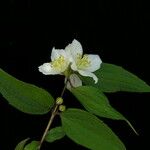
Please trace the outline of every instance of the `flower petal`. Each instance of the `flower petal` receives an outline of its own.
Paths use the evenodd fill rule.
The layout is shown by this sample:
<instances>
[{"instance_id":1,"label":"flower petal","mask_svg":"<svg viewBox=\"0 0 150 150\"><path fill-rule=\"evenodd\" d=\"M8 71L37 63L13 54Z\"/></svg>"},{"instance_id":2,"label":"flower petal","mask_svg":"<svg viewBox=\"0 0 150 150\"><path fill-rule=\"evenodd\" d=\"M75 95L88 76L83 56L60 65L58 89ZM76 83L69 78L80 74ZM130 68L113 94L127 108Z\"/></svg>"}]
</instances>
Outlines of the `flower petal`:
<instances>
[{"instance_id":1,"label":"flower petal","mask_svg":"<svg viewBox=\"0 0 150 150\"><path fill-rule=\"evenodd\" d=\"M95 84L98 82L98 78L97 77L94 73L86 71L80 70L77 71L83 76L85 76L92 77L95 82Z\"/></svg>"},{"instance_id":2,"label":"flower petal","mask_svg":"<svg viewBox=\"0 0 150 150\"><path fill-rule=\"evenodd\" d=\"M69 90L71 90L72 87L71 86L70 82L67 82L66 88Z\"/></svg>"},{"instance_id":3,"label":"flower petal","mask_svg":"<svg viewBox=\"0 0 150 150\"><path fill-rule=\"evenodd\" d=\"M51 56L51 60L54 61L54 60L60 58L58 57L63 56L65 59L68 58L67 53L66 54L65 50L61 49L55 49L53 46Z\"/></svg>"},{"instance_id":4,"label":"flower petal","mask_svg":"<svg viewBox=\"0 0 150 150\"><path fill-rule=\"evenodd\" d=\"M71 44L70 44L67 46L66 46L65 50L68 54L69 52L70 58L71 63L72 61L72 59L76 61L78 58L78 57L82 57L83 53L83 50L81 45L79 41L78 43L78 41L74 39Z\"/></svg>"},{"instance_id":5,"label":"flower petal","mask_svg":"<svg viewBox=\"0 0 150 150\"><path fill-rule=\"evenodd\" d=\"M71 69L75 71L79 70L78 69L76 64L75 61L72 61L71 65Z\"/></svg>"},{"instance_id":6,"label":"flower petal","mask_svg":"<svg viewBox=\"0 0 150 150\"><path fill-rule=\"evenodd\" d=\"M84 69L84 71L93 72L99 69L101 65L102 61L99 56L100 55L96 55L91 54L87 55L86 55L89 62L90 62L89 66Z\"/></svg>"},{"instance_id":7,"label":"flower petal","mask_svg":"<svg viewBox=\"0 0 150 150\"><path fill-rule=\"evenodd\" d=\"M74 74L71 74L69 78L71 83L73 87L77 87L82 86L82 82L80 78L79 79L78 75Z\"/></svg>"},{"instance_id":8,"label":"flower petal","mask_svg":"<svg viewBox=\"0 0 150 150\"><path fill-rule=\"evenodd\" d=\"M77 87L82 86L82 82L80 78L79 79L78 75L74 74L71 74L69 78L69 82L67 84L67 89L71 89L71 87Z\"/></svg>"},{"instance_id":9,"label":"flower petal","mask_svg":"<svg viewBox=\"0 0 150 150\"><path fill-rule=\"evenodd\" d=\"M40 72L41 72L45 75L51 75L60 74L62 73L55 70L52 68L50 63L44 63L44 64L38 67Z\"/></svg>"}]
</instances>

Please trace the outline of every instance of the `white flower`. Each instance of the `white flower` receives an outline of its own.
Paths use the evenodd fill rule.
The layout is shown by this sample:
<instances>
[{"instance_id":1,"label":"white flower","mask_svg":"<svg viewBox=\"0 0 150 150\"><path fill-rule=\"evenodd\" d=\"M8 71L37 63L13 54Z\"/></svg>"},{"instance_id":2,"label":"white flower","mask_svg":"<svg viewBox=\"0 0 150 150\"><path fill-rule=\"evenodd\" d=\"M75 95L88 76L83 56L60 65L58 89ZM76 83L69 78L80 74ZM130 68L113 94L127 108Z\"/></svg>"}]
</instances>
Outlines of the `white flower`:
<instances>
[{"instance_id":1,"label":"white flower","mask_svg":"<svg viewBox=\"0 0 150 150\"><path fill-rule=\"evenodd\" d=\"M67 86L68 89L72 88L70 87L75 87L82 86L82 82L79 77L75 73L77 72L83 76L88 76L93 78L96 84L98 82L98 78L96 76L93 72L99 69L101 65L102 62L99 56L97 55L89 54L88 56L87 54L83 55L83 50L81 45L77 40L73 40L73 42L67 46L66 46L65 50L61 49L59 50L54 48L52 49L51 58L51 62L45 63L43 65L39 66L39 71L46 75L51 75L62 74L66 76Z\"/></svg>"},{"instance_id":2,"label":"white flower","mask_svg":"<svg viewBox=\"0 0 150 150\"><path fill-rule=\"evenodd\" d=\"M65 49L65 50L67 54L68 52L69 60L71 63L71 69L75 71L76 71L83 76L88 76L93 78L96 84L98 82L98 78L96 76L93 72L99 69L101 65L102 62L99 56L97 55L89 54L88 56L87 54L83 55L83 50L81 45L78 41L74 39L72 43L68 45Z\"/></svg>"},{"instance_id":3,"label":"white flower","mask_svg":"<svg viewBox=\"0 0 150 150\"><path fill-rule=\"evenodd\" d=\"M46 75L50 75L63 74L64 71L68 68L69 64L70 63L68 54L64 51L66 50L56 50L54 47L52 50L51 57L51 61L53 62L47 63L42 64L44 65L39 66L39 71Z\"/></svg>"}]
</instances>

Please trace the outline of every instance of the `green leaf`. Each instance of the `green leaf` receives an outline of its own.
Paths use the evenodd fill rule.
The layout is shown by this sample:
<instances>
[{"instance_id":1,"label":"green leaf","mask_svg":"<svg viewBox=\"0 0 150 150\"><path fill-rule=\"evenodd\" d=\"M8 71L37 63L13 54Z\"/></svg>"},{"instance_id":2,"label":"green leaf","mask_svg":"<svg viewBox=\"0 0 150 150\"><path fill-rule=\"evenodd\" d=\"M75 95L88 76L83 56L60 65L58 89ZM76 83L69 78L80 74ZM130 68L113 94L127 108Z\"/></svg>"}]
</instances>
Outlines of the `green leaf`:
<instances>
[{"instance_id":1,"label":"green leaf","mask_svg":"<svg viewBox=\"0 0 150 150\"><path fill-rule=\"evenodd\" d=\"M84 107L86 110L100 117L104 117L119 120L125 120L128 124L133 130L136 134L138 134L137 133L129 121L120 113L116 110L110 105L108 100L106 96L98 89L94 87L88 86L79 86L81 87L73 88L71 90L72 94L75 96Z\"/></svg>"},{"instance_id":2,"label":"green leaf","mask_svg":"<svg viewBox=\"0 0 150 150\"><path fill-rule=\"evenodd\" d=\"M79 144L93 150L124 150L126 149L124 145L120 140L113 132L110 128L95 116L85 111L78 109L69 109L67 110L61 114L61 118L64 131L65 131L67 136L71 139L78 144Z\"/></svg>"},{"instance_id":3,"label":"green leaf","mask_svg":"<svg viewBox=\"0 0 150 150\"><path fill-rule=\"evenodd\" d=\"M94 87L88 86L79 86L81 87L73 88L71 90L72 94L76 97L79 102L85 107L85 109L92 113L101 117L111 118L112 119L125 120L124 116L117 111L110 105L108 100L106 96L98 89Z\"/></svg>"},{"instance_id":4,"label":"green leaf","mask_svg":"<svg viewBox=\"0 0 150 150\"><path fill-rule=\"evenodd\" d=\"M14 149L17 150L24 150L24 147L26 143L29 139L28 137L27 139L23 140L17 144L16 148Z\"/></svg>"},{"instance_id":5,"label":"green leaf","mask_svg":"<svg viewBox=\"0 0 150 150\"><path fill-rule=\"evenodd\" d=\"M119 91L136 92L150 92L150 86L147 84L142 80L135 75L129 72L122 68L123 67L117 66L112 64L102 63L102 65L100 69L93 73L95 73L95 74L99 79L98 83L96 85L93 81L93 79L86 77L81 77L83 82L87 85L90 85L98 88L103 92L115 92Z\"/></svg>"},{"instance_id":6,"label":"green leaf","mask_svg":"<svg viewBox=\"0 0 150 150\"><path fill-rule=\"evenodd\" d=\"M39 144L39 142L37 141L32 141L32 142L26 145L24 149L25 150L38 150Z\"/></svg>"},{"instance_id":7,"label":"green leaf","mask_svg":"<svg viewBox=\"0 0 150 150\"><path fill-rule=\"evenodd\" d=\"M54 100L50 94L46 91L43 89L38 87L31 84L26 83L19 80L10 75L1 69L0 70L0 92L3 96L9 103L9 104L13 106L19 110L26 113L33 114L44 114L48 112L53 105L54 104Z\"/></svg>"},{"instance_id":8,"label":"green leaf","mask_svg":"<svg viewBox=\"0 0 150 150\"><path fill-rule=\"evenodd\" d=\"M48 132L46 137L45 140L46 141L50 143L51 143L64 137L65 135L65 133L62 127L56 127L52 129Z\"/></svg>"}]
</instances>

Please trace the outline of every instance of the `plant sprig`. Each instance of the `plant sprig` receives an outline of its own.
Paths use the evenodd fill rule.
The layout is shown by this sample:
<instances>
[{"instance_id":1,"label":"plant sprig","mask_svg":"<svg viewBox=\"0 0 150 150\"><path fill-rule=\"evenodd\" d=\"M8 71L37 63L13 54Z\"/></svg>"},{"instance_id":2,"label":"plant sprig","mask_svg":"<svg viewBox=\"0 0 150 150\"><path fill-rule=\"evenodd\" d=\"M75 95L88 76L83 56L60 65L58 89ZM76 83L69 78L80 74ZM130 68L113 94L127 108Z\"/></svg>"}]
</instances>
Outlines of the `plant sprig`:
<instances>
[{"instance_id":1,"label":"plant sprig","mask_svg":"<svg viewBox=\"0 0 150 150\"><path fill-rule=\"evenodd\" d=\"M122 120L126 121L136 134L138 134L129 121L125 116L112 107L104 93L116 92L120 91L133 92L150 92L150 86L145 82L135 75L126 70L119 66L113 65L114 64L103 63L98 55L88 54L83 55L83 50L81 44L76 40L72 40L74 41L63 49L59 50L54 48L52 50L51 59L51 63L45 63L39 67L39 71L46 75L56 75L60 74L65 76L64 87L60 96L55 101L51 94L45 90L36 86L19 80L5 72L4 70L0 69L0 92L4 98L8 101L10 105L23 112L29 114L43 115L49 112L51 112L50 118L46 128L41 138L34 141L28 138L18 143L15 150L40 150L42 146L43 142L47 142L51 143L64 137L64 136L68 136L72 140L77 143L89 149L96 150L101 150L99 149L108 150L108 149L115 150L126 150L125 146L119 138L102 120L103 118L107 118L115 120ZM84 108L84 110L79 109L75 108L68 108L62 103L66 100L63 100L63 96L66 89L70 91L70 94L73 94L75 99L77 99ZM51 129L51 125L57 114L59 114L61 119L61 125Z\"/></svg>"}]
</instances>

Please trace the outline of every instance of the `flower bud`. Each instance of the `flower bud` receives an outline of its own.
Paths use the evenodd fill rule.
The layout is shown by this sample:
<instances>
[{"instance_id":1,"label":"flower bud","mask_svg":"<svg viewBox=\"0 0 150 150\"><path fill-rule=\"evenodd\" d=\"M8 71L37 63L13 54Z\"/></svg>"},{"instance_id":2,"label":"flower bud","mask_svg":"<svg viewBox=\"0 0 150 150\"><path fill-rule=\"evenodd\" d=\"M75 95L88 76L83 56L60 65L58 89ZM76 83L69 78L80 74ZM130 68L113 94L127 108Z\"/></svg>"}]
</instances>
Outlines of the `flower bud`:
<instances>
[{"instance_id":1,"label":"flower bud","mask_svg":"<svg viewBox=\"0 0 150 150\"><path fill-rule=\"evenodd\" d=\"M66 110L66 106L64 105L60 105L59 107L59 111L63 112L64 111Z\"/></svg>"},{"instance_id":2,"label":"flower bud","mask_svg":"<svg viewBox=\"0 0 150 150\"><path fill-rule=\"evenodd\" d=\"M63 103L63 99L60 97L59 96L56 100L56 103L57 105L61 105Z\"/></svg>"}]
</instances>

